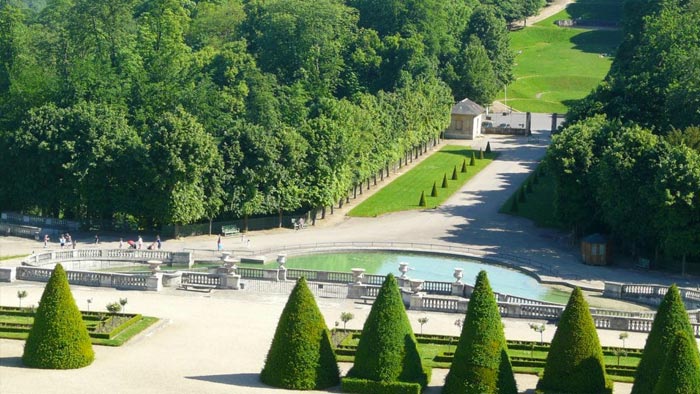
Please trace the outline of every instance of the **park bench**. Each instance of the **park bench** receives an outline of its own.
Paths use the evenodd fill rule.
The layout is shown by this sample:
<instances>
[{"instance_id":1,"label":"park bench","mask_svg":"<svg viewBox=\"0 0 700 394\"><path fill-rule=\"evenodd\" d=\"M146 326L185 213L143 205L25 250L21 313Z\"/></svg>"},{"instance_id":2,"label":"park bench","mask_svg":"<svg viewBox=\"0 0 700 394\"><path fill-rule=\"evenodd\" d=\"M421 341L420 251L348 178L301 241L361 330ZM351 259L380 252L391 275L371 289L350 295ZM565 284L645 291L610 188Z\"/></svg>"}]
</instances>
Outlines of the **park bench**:
<instances>
[{"instance_id":1,"label":"park bench","mask_svg":"<svg viewBox=\"0 0 700 394\"><path fill-rule=\"evenodd\" d=\"M373 304L373 303L376 299L376 297L370 296L361 296L360 299L363 303L364 304Z\"/></svg>"},{"instance_id":2,"label":"park bench","mask_svg":"<svg viewBox=\"0 0 700 394\"><path fill-rule=\"evenodd\" d=\"M240 233L240 229L235 225L223 225L221 229L223 235L225 236L234 235Z\"/></svg>"}]
</instances>

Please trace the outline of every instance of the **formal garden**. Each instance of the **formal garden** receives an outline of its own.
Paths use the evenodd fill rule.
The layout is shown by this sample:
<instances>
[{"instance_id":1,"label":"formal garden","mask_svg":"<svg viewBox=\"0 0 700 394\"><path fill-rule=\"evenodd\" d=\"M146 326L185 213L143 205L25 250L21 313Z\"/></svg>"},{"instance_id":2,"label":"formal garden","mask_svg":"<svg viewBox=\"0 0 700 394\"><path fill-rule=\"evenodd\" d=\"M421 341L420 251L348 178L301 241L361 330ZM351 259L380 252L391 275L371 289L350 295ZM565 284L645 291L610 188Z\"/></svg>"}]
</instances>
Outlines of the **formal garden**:
<instances>
[{"instance_id":1,"label":"formal garden","mask_svg":"<svg viewBox=\"0 0 700 394\"><path fill-rule=\"evenodd\" d=\"M694 393L700 391L700 355L696 346L688 317L676 286L670 287L660 306L643 351L601 346L588 306L579 288L573 291L551 343L506 341L500 315L486 273L482 271L477 278L465 318L455 321L460 333L459 338L412 333L396 279L390 273L386 278L361 331L336 328L329 332L303 277L298 281L281 316L261 377L264 384L291 389L321 389L333 386L340 381L343 392L370 393L420 393L430 381L431 368L449 368L442 393L518 393L513 372L537 374L540 378L537 387L539 393L612 393L614 381L634 382L633 393ZM340 377L336 360L354 363L346 377ZM354 316L344 312L340 317L344 326ZM429 321L426 317L420 321L421 327Z\"/></svg>"}]
</instances>

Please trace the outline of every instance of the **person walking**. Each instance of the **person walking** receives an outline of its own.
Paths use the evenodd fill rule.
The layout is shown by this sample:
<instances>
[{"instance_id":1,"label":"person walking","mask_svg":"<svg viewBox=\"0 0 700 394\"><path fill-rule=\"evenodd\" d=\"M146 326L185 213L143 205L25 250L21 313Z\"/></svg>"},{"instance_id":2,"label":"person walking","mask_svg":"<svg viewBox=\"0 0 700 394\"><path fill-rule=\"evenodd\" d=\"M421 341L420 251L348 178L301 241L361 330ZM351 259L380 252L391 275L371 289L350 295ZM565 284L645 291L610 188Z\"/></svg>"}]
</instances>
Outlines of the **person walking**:
<instances>
[{"instance_id":1,"label":"person walking","mask_svg":"<svg viewBox=\"0 0 700 394\"><path fill-rule=\"evenodd\" d=\"M160 250L162 246L162 243L159 235L157 235L156 240L157 245L157 249Z\"/></svg>"},{"instance_id":2,"label":"person walking","mask_svg":"<svg viewBox=\"0 0 700 394\"><path fill-rule=\"evenodd\" d=\"M218 251L222 251L223 250L223 246L222 242L221 235L219 235L217 241L217 249Z\"/></svg>"},{"instance_id":3,"label":"person walking","mask_svg":"<svg viewBox=\"0 0 700 394\"><path fill-rule=\"evenodd\" d=\"M120 238L119 244L119 248L122 249L123 247L124 241L123 243L123 238Z\"/></svg>"},{"instance_id":4,"label":"person walking","mask_svg":"<svg viewBox=\"0 0 700 394\"><path fill-rule=\"evenodd\" d=\"M137 241L137 247L138 249L142 249L143 244L143 240L141 236L139 234Z\"/></svg>"},{"instance_id":5,"label":"person walking","mask_svg":"<svg viewBox=\"0 0 700 394\"><path fill-rule=\"evenodd\" d=\"M45 234L44 239L44 248L47 248L49 240L50 240L50 238L48 234Z\"/></svg>"}]
</instances>

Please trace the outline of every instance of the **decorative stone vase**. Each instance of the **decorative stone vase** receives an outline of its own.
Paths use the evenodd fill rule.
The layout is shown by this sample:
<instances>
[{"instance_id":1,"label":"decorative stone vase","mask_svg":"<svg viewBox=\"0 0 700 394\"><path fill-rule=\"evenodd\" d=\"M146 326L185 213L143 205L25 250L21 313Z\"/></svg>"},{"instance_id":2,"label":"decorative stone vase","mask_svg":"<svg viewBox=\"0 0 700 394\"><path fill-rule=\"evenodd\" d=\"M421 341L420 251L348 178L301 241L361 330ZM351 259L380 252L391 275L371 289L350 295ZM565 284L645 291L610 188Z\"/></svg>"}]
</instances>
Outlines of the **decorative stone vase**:
<instances>
[{"instance_id":1,"label":"decorative stone vase","mask_svg":"<svg viewBox=\"0 0 700 394\"><path fill-rule=\"evenodd\" d=\"M422 285L424 282L423 280L415 279L410 279L409 282L410 288L412 293L418 293L421 289Z\"/></svg>"},{"instance_id":2,"label":"decorative stone vase","mask_svg":"<svg viewBox=\"0 0 700 394\"><path fill-rule=\"evenodd\" d=\"M352 268L351 270L353 275L354 283L358 285L362 284L362 280L364 276L365 269L359 268Z\"/></svg>"},{"instance_id":3,"label":"decorative stone vase","mask_svg":"<svg viewBox=\"0 0 700 394\"><path fill-rule=\"evenodd\" d=\"M155 275L160 272L160 267L163 263L162 261L156 260L149 260L147 262L152 275Z\"/></svg>"},{"instance_id":4,"label":"decorative stone vase","mask_svg":"<svg viewBox=\"0 0 700 394\"><path fill-rule=\"evenodd\" d=\"M400 262L399 265L398 271L402 273L401 274L400 278L405 279L407 278L407 275L406 275L409 270L408 263L404 262Z\"/></svg>"},{"instance_id":5,"label":"decorative stone vase","mask_svg":"<svg viewBox=\"0 0 700 394\"><path fill-rule=\"evenodd\" d=\"M280 269L284 267L286 263L286 259L287 257L285 253L281 253L277 255L277 259L276 260L278 264Z\"/></svg>"},{"instance_id":6,"label":"decorative stone vase","mask_svg":"<svg viewBox=\"0 0 700 394\"><path fill-rule=\"evenodd\" d=\"M459 268L455 267L454 270L453 276L456 280L455 284L462 284L461 280L463 277L463 268Z\"/></svg>"}]
</instances>

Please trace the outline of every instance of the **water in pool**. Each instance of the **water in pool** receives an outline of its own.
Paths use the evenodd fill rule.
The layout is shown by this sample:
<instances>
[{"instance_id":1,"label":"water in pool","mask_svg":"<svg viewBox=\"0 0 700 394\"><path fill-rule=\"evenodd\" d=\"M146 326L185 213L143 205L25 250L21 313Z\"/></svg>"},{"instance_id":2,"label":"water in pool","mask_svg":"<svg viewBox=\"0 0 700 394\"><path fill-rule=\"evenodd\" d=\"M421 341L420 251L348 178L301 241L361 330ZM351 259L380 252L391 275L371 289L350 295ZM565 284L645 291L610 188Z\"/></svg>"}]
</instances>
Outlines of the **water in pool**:
<instances>
[{"instance_id":1,"label":"water in pool","mask_svg":"<svg viewBox=\"0 0 700 394\"><path fill-rule=\"evenodd\" d=\"M313 254L301 256L292 256L287 259L287 267L292 268L328 271L350 272L352 268L364 268L368 274L377 274L384 275L390 273L400 275L398 270L399 262L405 262L409 264L409 271L407 275L411 278L434 281L454 281L453 272L456 267L463 269L463 282L473 285L477 274L482 270L487 271L490 283L494 291L505 294L553 302L566 303L569 293L542 285L535 279L518 271L465 259L431 254L425 254L398 252L348 252L344 253Z\"/></svg>"}]
</instances>

